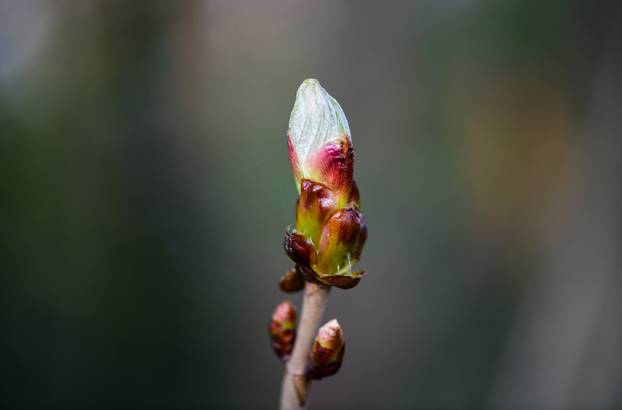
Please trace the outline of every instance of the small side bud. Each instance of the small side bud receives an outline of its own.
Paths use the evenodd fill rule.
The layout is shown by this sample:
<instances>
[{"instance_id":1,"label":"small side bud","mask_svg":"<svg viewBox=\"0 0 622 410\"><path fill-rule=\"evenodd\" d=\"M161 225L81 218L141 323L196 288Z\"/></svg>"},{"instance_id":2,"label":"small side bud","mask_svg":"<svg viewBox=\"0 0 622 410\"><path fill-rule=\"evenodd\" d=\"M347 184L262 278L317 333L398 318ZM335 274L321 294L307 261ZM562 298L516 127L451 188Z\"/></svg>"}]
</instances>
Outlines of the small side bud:
<instances>
[{"instance_id":1,"label":"small side bud","mask_svg":"<svg viewBox=\"0 0 622 410\"><path fill-rule=\"evenodd\" d=\"M286 362L289 358L293 349L294 343L296 336L296 308L290 301L284 301L277 306L272 316L268 329L272 347L276 354L282 361Z\"/></svg>"},{"instance_id":2,"label":"small side bud","mask_svg":"<svg viewBox=\"0 0 622 410\"><path fill-rule=\"evenodd\" d=\"M319 379L333 375L340 369L343 359L345 351L345 345L342 330L337 320L333 319L321 327L318 331L316 338L312 347L309 374L313 379Z\"/></svg>"},{"instance_id":3,"label":"small side bud","mask_svg":"<svg viewBox=\"0 0 622 410\"><path fill-rule=\"evenodd\" d=\"M279 284L279 288L283 291L288 293L292 293L300 291L304 288L305 284L305 280L303 276L296 268L297 267L293 267L283 275L280 279Z\"/></svg>"}]
</instances>

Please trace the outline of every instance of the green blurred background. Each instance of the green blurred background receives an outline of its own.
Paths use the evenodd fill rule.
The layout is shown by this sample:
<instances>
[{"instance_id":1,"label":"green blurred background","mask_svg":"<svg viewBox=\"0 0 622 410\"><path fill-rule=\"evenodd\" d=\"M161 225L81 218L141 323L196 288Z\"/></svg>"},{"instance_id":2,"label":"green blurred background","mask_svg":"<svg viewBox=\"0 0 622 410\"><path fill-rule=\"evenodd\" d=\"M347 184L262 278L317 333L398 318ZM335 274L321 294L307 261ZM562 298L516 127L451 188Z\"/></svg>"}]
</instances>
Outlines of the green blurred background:
<instances>
[{"instance_id":1,"label":"green blurred background","mask_svg":"<svg viewBox=\"0 0 622 410\"><path fill-rule=\"evenodd\" d=\"M0 11L0 406L7 409L36 408L271 409L277 406L282 367L269 348L265 326L275 305L284 298L275 282L290 265L281 245L284 227L293 221L296 192L287 159L285 132L296 89L304 78L316 77L343 106L351 125L356 156L355 172L370 233L360 267L370 273L354 291L332 291L326 319L340 318L349 348L340 374L313 385L311 406L316 409L614 409L622 408L622 195L622 101L622 13L616 2L509 0L473 0L397 2L328 1L63 1L1 0Z\"/></svg>"}]
</instances>

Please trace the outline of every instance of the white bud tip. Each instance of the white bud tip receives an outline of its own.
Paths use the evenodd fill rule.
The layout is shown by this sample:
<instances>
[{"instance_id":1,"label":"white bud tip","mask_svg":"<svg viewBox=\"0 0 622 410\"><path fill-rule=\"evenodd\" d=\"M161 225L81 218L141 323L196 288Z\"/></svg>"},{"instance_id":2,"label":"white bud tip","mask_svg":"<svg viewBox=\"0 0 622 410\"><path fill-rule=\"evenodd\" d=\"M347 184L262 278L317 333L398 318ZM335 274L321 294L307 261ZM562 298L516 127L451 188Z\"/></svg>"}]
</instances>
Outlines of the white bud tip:
<instances>
[{"instance_id":1,"label":"white bud tip","mask_svg":"<svg viewBox=\"0 0 622 410\"><path fill-rule=\"evenodd\" d=\"M338 139L342 134L351 135L348 122L344 113L338 102L314 79L305 79L296 92L296 98L289 122L289 132L299 163L304 164L307 157L328 142Z\"/></svg>"},{"instance_id":2,"label":"white bud tip","mask_svg":"<svg viewBox=\"0 0 622 410\"><path fill-rule=\"evenodd\" d=\"M323 326L330 328L340 328L340 324L339 324L337 319L332 319L332 320L328 322Z\"/></svg>"},{"instance_id":3,"label":"white bud tip","mask_svg":"<svg viewBox=\"0 0 622 410\"><path fill-rule=\"evenodd\" d=\"M335 338L339 336L341 332L341 328L337 320L338 319L333 319L325 324L320 328L318 332L320 340L330 340Z\"/></svg>"}]
</instances>

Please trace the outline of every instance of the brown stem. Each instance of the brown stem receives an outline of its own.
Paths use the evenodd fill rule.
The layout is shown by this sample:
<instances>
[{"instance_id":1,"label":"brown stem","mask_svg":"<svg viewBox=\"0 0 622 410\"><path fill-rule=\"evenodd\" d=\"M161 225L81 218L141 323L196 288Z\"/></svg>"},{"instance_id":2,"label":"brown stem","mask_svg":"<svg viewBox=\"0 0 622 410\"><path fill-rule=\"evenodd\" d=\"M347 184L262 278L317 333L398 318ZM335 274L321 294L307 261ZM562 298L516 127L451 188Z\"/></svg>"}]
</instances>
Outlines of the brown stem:
<instances>
[{"instance_id":1,"label":"brown stem","mask_svg":"<svg viewBox=\"0 0 622 410\"><path fill-rule=\"evenodd\" d=\"M282 384L280 407L281 410L297 410L306 408L309 381L306 376L306 370L313 341L321 322L326 305L330 288L325 286L309 282L306 282L305 286L302 312L298 327L297 337L295 343L292 355L287 365Z\"/></svg>"}]
</instances>

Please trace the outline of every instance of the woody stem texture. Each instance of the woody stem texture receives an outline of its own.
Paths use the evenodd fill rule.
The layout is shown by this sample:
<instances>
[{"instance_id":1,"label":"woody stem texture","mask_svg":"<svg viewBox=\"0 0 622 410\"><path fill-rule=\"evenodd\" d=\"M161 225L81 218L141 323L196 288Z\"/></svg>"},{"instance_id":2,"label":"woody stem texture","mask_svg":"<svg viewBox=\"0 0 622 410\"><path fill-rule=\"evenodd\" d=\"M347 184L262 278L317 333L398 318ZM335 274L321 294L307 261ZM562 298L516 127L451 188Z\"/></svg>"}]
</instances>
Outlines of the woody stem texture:
<instances>
[{"instance_id":1,"label":"woody stem texture","mask_svg":"<svg viewBox=\"0 0 622 410\"><path fill-rule=\"evenodd\" d=\"M287 364L282 383L280 410L297 410L306 408L309 383L306 373L312 345L318 329L321 323L323 314L327 303L330 287L306 281L304 292L302 312L298 326L298 332L291 358Z\"/></svg>"}]
</instances>

